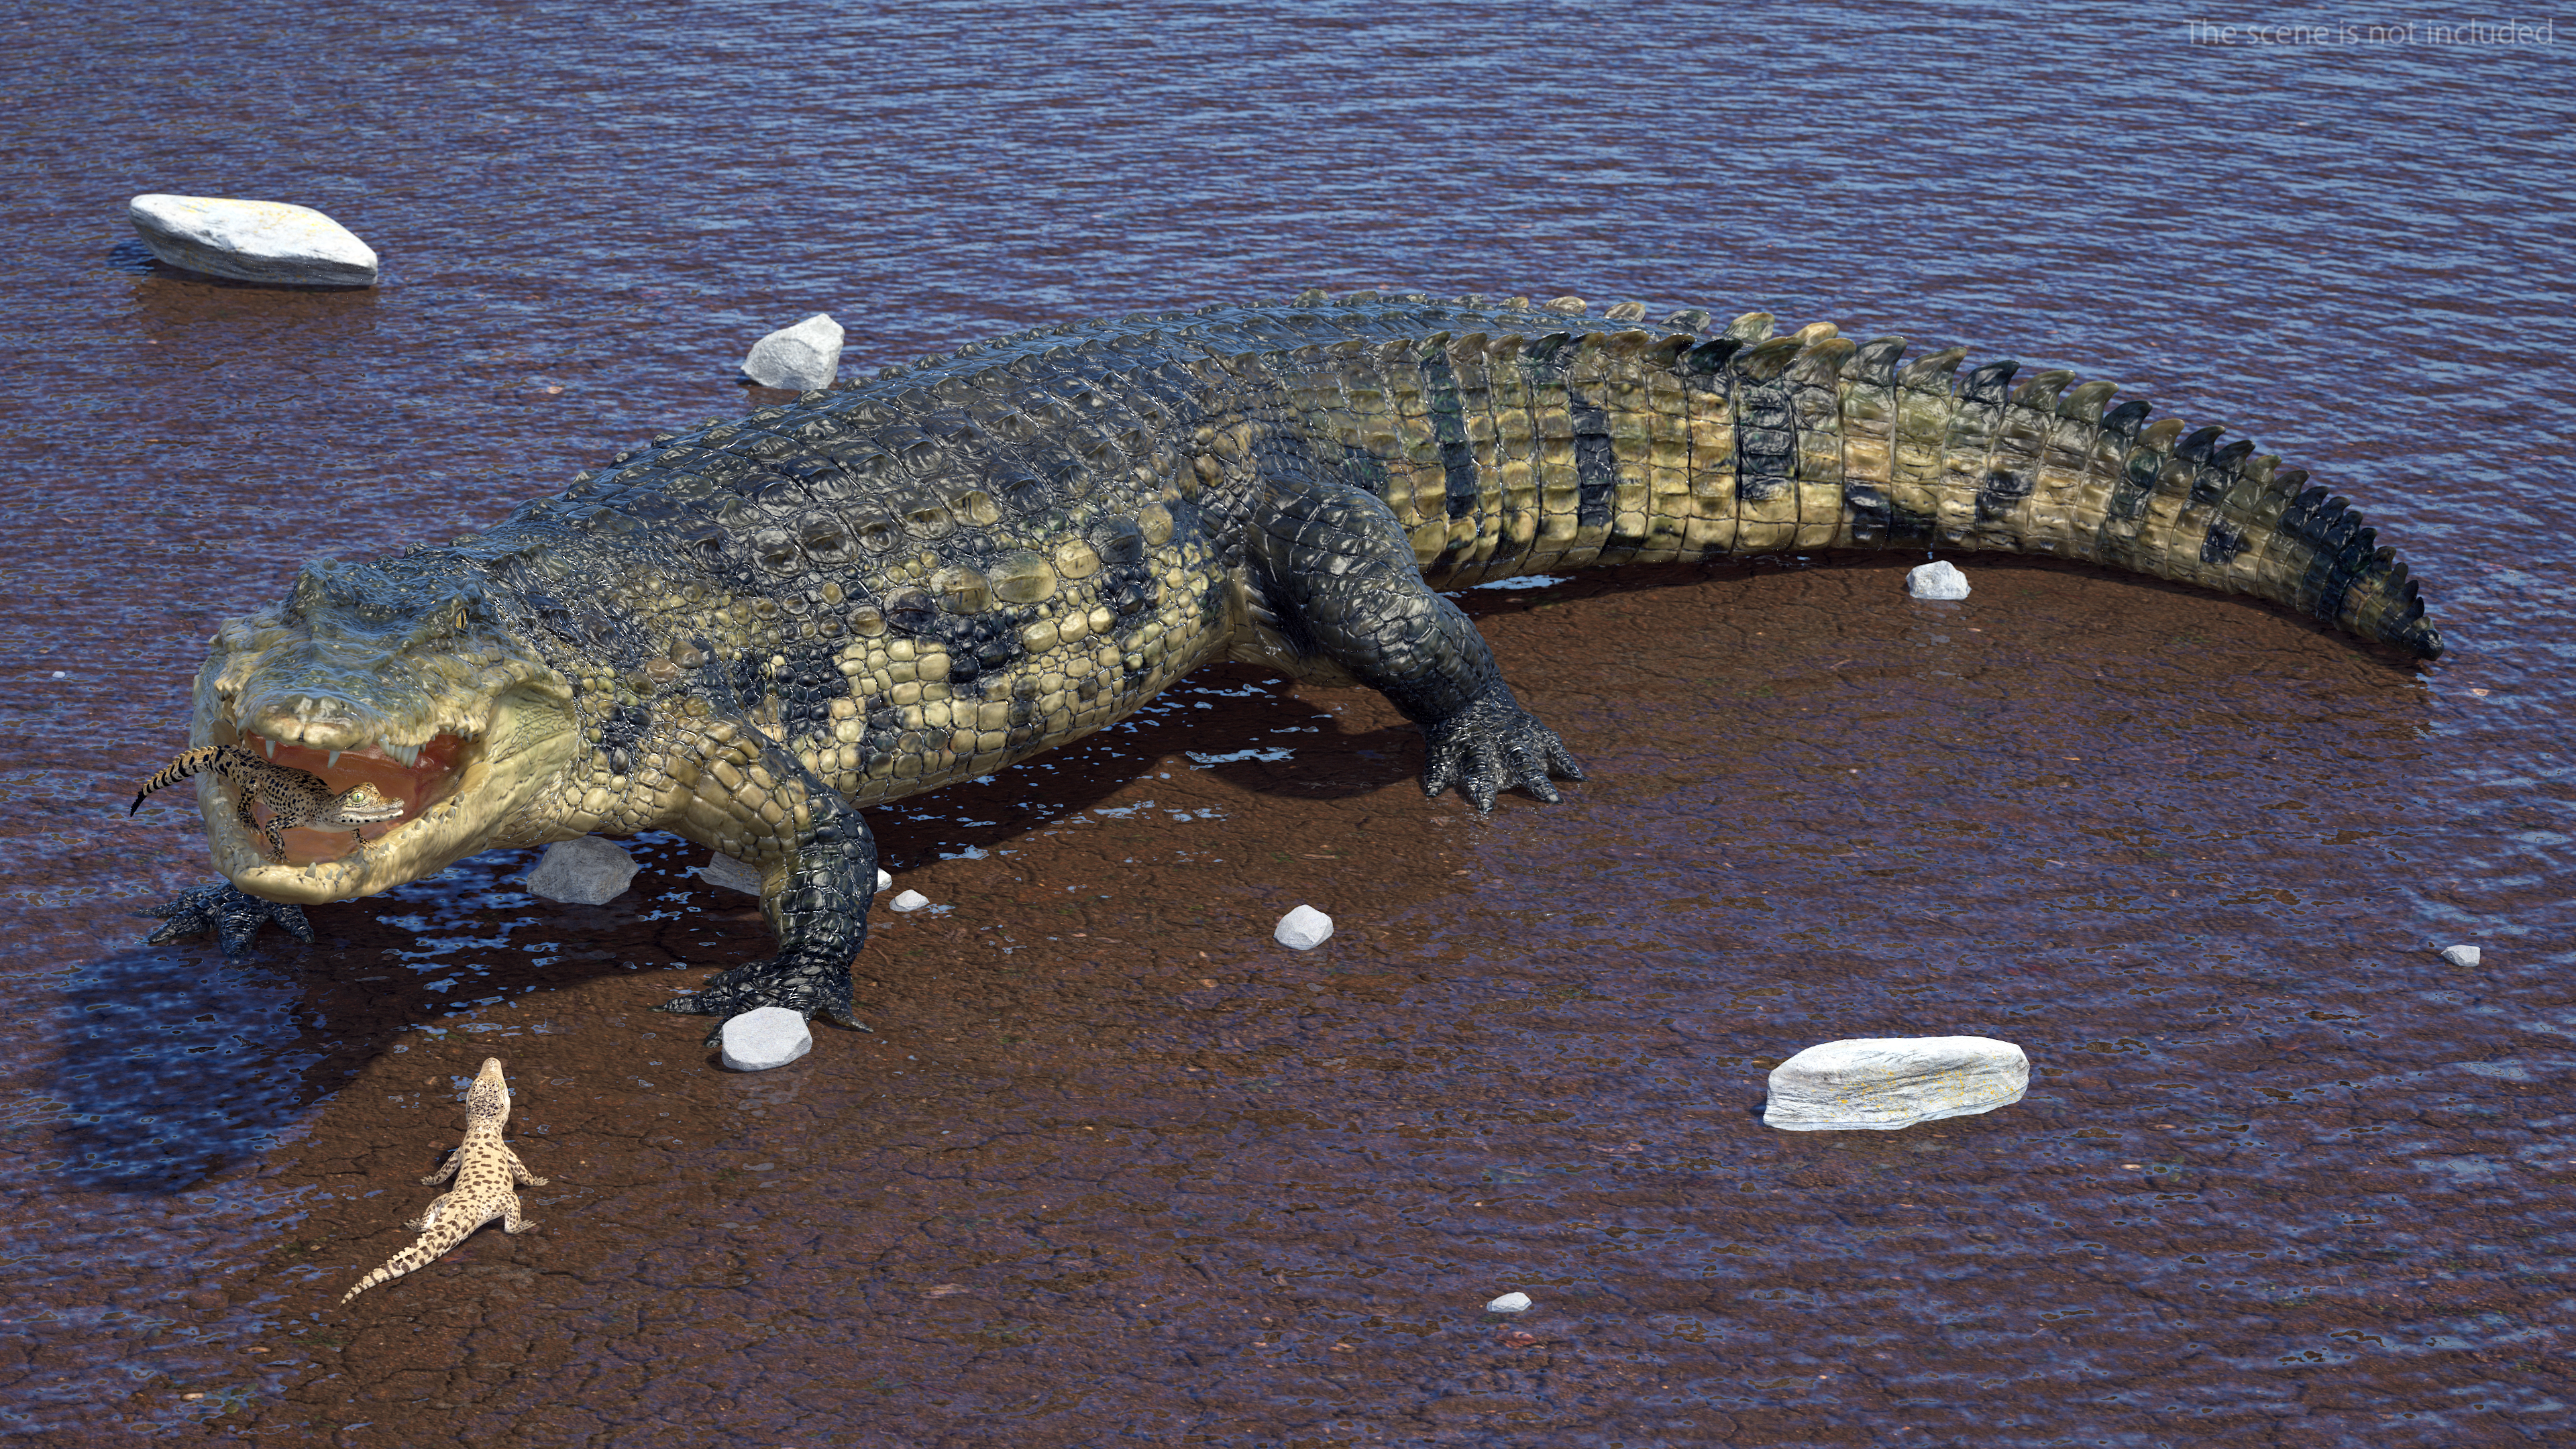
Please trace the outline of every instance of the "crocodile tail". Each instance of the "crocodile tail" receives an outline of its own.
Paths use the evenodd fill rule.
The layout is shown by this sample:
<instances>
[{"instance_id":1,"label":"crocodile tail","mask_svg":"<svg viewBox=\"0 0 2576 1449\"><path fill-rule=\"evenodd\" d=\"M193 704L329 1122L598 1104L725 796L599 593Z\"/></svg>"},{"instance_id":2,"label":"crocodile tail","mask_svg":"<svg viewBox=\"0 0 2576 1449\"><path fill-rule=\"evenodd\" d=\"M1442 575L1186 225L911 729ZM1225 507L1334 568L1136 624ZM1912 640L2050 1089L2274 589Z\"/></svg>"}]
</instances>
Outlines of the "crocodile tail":
<instances>
[{"instance_id":1,"label":"crocodile tail","mask_svg":"<svg viewBox=\"0 0 2576 1449\"><path fill-rule=\"evenodd\" d=\"M221 746L202 746L185 751L170 764L146 781L129 806L129 815L133 815L149 794L215 766L221 761L226 748Z\"/></svg>"},{"instance_id":2,"label":"crocodile tail","mask_svg":"<svg viewBox=\"0 0 2576 1449\"><path fill-rule=\"evenodd\" d=\"M2004 360L1961 371L1963 349L1907 360L1898 336L1854 343L1825 323L1775 337L1768 315L1750 313L1711 338L1695 330L1705 314L1682 313L1660 330L1569 330L1530 335L1447 334L1331 349L1339 397L1297 398L1301 412L1328 404L1386 478L1381 492L1413 534L1418 563L1437 587L1581 567L1839 548L1991 550L2077 559L2279 603L2358 636L2434 658L2444 645L2406 568L2346 500L2218 428L2148 421L2145 403L2109 404L2115 387L2048 370L2013 385L2018 364Z\"/></svg>"},{"instance_id":3,"label":"crocodile tail","mask_svg":"<svg viewBox=\"0 0 2576 1449\"><path fill-rule=\"evenodd\" d=\"M340 1302L344 1305L370 1287L406 1274L433 1261L454 1244L450 1242L433 1242L431 1235L424 1235L418 1242L396 1254L384 1264L371 1271L346 1292Z\"/></svg>"}]
</instances>

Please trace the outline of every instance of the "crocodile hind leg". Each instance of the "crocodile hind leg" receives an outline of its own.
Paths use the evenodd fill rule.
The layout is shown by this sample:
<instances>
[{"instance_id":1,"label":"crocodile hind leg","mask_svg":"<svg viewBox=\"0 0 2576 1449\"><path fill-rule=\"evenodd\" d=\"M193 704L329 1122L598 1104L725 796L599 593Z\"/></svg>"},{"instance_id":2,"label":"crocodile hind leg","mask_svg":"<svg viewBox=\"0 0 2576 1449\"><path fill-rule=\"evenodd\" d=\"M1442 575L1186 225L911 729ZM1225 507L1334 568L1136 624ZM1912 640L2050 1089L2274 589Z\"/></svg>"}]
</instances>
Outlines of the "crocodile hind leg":
<instances>
[{"instance_id":1,"label":"crocodile hind leg","mask_svg":"<svg viewBox=\"0 0 2576 1449\"><path fill-rule=\"evenodd\" d=\"M1300 658L1327 662L1379 692L1423 729L1426 739L1425 794L1434 797L1456 784L1482 814L1490 811L1498 792L1517 783L1543 802L1560 799L1550 773L1580 781L1584 773L1556 734L1521 707L1503 680L1490 649L1463 613L1423 583L1408 537L1388 504L1364 489L1344 483L1302 480L1274 481L1250 523L1247 552L1260 622L1275 631L1293 669Z\"/></svg>"},{"instance_id":2,"label":"crocodile hind leg","mask_svg":"<svg viewBox=\"0 0 2576 1449\"><path fill-rule=\"evenodd\" d=\"M720 972L697 991L660 1006L661 1011L727 1018L763 1006L783 1007L855 1028L850 965L866 940L866 915L876 890L876 849L859 811L749 722L735 717L691 733L689 743L699 781L686 811L671 825L687 838L739 858L764 858L762 907L780 941L775 956Z\"/></svg>"},{"instance_id":3,"label":"crocodile hind leg","mask_svg":"<svg viewBox=\"0 0 2576 1449\"><path fill-rule=\"evenodd\" d=\"M158 945L212 929L218 932L224 956L235 960L245 956L260 925L273 921L310 946L317 940L300 906L273 902L243 892L226 882L190 890L163 905L147 908L137 914L165 921L146 938L147 945Z\"/></svg>"}]
</instances>

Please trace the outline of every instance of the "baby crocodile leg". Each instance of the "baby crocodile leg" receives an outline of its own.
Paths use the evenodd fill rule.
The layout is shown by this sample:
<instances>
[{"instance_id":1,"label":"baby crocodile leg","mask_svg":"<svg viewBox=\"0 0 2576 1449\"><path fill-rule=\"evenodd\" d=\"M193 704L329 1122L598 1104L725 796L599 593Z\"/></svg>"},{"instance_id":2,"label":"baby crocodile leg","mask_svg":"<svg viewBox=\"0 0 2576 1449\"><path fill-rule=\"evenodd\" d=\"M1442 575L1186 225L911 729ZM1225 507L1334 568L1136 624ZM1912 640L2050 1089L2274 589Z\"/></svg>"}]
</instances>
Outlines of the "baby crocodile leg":
<instances>
[{"instance_id":1,"label":"baby crocodile leg","mask_svg":"<svg viewBox=\"0 0 2576 1449\"><path fill-rule=\"evenodd\" d=\"M866 940L866 915L876 890L877 852L859 811L749 722L736 717L688 734L688 762L698 777L692 798L672 826L689 839L735 856L763 862L762 907L780 941L777 955L720 972L697 991L661 1006L667 1012L728 1017L763 1006L779 1006L855 1028L850 965Z\"/></svg>"},{"instance_id":2,"label":"baby crocodile leg","mask_svg":"<svg viewBox=\"0 0 2576 1449\"><path fill-rule=\"evenodd\" d=\"M1517 783L1544 802L1560 799L1549 774L1580 780L1584 774L1556 733L1521 708L1501 677L1491 650L1462 612L1423 583L1408 537L1388 504L1361 487L1307 478L1273 479L1249 526L1247 559L1263 602L1292 650L1329 660L1384 696L1426 733L1425 795L1458 785L1482 814L1490 811L1498 791Z\"/></svg>"}]
</instances>

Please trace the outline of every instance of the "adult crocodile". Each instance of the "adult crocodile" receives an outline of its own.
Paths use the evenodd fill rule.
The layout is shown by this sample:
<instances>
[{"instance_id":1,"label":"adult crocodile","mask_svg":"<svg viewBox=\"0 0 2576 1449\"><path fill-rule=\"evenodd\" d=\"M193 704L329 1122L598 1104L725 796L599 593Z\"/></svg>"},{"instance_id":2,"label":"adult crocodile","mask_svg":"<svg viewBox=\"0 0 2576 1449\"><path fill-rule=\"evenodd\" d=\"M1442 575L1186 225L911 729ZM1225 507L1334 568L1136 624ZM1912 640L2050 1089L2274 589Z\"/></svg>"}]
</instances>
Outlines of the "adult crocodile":
<instances>
[{"instance_id":1,"label":"adult crocodile","mask_svg":"<svg viewBox=\"0 0 2576 1449\"><path fill-rule=\"evenodd\" d=\"M1117 721L1195 666L1226 657L1378 690L1426 733L1425 791L1459 787L1481 812L1514 783L1544 801L1581 772L1556 735L1520 707L1471 623L1437 591L1499 578L1596 566L1850 547L2048 553L2264 599L2421 658L2443 647L2406 569L2341 498L2252 447L2112 399L2114 386L1996 361L1963 373L1959 348L1904 362L1901 337L1852 342L1822 323L1783 336L1758 312L1717 330L1695 309L1644 327L1644 308L1311 292L1289 301L1035 329L723 421L658 436L481 534L371 563L313 562L279 605L223 625L197 682L192 745L246 748L343 789L372 782L405 811L360 833L289 830L286 860L268 861L218 772L198 776L209 839L228 884L183 896L154 940L215 926L237 951L264 916L384 890L486 849L661 828L758 866L778 953L718 975L669 1009L722 1016L769 1004L845 1021L877 864L860 808L989 772Z\"/></svg>"}]
</instances>

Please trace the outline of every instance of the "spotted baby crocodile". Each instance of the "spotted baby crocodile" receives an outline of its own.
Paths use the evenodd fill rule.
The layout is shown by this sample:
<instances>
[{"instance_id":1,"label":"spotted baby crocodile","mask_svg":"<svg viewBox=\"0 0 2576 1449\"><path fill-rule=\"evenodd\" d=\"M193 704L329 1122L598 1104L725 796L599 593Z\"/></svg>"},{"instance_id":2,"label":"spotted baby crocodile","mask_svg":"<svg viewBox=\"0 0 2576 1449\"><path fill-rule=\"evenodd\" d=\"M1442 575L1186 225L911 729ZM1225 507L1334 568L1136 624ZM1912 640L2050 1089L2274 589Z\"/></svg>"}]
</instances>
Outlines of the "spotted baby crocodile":
<instances>
[{"instance_id":1,"label":"spotted baby crocodile","mask_svg":"<svg viewBox=\"0 0 2576 1449\"><path fill-rule=\"evenodd\" d=\"M440 1171L420 1180L428 1186L456 1178L455 1187L435 1199L404 1227L422 1233L417 1242L362 1278L342 1298L343 1305L368 1288L417 1269L456 1247L480 1227L499 1218L506 1233L518 1234L538 1226L522 1217L517 1185L544 1186L549 1180L531 1175L501 1137L512 1100L500 1059L487 1057L466 1097L467 1125L464 1139Z\"/></svg>"},{"instance_id":2,"label":"spotted baby crocodile","mask_svg":"<svg viewBox=\"0 0 2576 1449\"><path fill-rule=\"evenodd\" d=\"M222 746L190 748L143 784L128 809L131 816L148 795L168 785L210 769L221 773L233 785L236 818L245 829L263 831L272 863L285 860L282 830L307 825L350 829L353 842L363 848L361 825L398 819L406 812L403 803L390 799L371 781L338 792L316 775L273 763L246 749ZM255 820L254 803L268 807L266 822Z\"/></svg>"},{"instance_id":3,"label":"spotted baby crocodile","mask_svg":"<svg viewBox=\"0 0 2576 1449\"><path fill-rule=\"evenodd\" d=\"M1578 567L1855 547L2049 553L2265 599L2416 656L2442 649L2407 570L2341 498L2216 426L2191 429L2066 372L1962 365L1958 348L1903 362L1904 339L1847 340L1823 322L1780 336L1762 313L1712 331L1707 313L1684 310L1649 328L1633 302L1589 318L1583 303L1307 293L1292 301L1036 329L650 441L478 535L370 563L311 563L279 605L223 625L197 682L192 744L248 745L329 779L381 778L408 808L403 823L360 855L315 836L290 837L288 862L259 858L215 774L199 781L230 926L271 907L376 893L491 848L662 828L758 867L778 954L720 974L670 1009L723 1016L771 1004L846 1021L877 863L859 808L989 772L1117 721L1200 663L1229 658L1379 690L1426 733L1425 789L1461 788L1481 811L1513 783L1545 801L1580 771L1555 734L1520 707L1474 627L1438 590Z\"/></svg>"}]
</instances>

